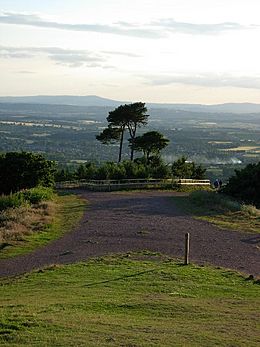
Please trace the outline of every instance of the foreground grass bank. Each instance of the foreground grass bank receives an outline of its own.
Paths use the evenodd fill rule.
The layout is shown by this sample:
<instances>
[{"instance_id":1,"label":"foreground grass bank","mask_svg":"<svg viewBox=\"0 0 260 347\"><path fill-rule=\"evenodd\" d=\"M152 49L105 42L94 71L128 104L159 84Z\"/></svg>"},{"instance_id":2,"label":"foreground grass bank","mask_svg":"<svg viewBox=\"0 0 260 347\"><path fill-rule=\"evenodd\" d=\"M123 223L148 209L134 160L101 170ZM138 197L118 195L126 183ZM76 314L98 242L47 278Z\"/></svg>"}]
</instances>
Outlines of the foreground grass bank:
<instances>
[{"instance_id":1,"label":"foreground grass bank","mask_svg":"<svg viewBox=\"0 0 260 347\"><path fill-rule=\"evenodd\" d=\"M213 191L199 191L191 193L189 196L183 196L173 197L175 204L187 213L198 219L205 220L223 228L228 228L233 230L237 230L245 232L260 233L260 210L253 206L242 204L222 194L217 193Z\"/></svg>"},{"instance_id":2,"label":"foreground grass bank","mask_svg":"<svg viewBox=\"0 0 260 347\"><path fill-rule=\"evenodd\" d=\"M37 207L37 208L25 206L18 207L10 211L12 219L16 221L14 225L11 225L11 229L10 232L12 237L10 239L2 241L0 248L0 259L7 258L28 253L39 247L46 245L49 242L56 239L66 232L69 231L78 223L82 216L86 206L86 201L77 196L72 194L56 196L55 194L51 202L45 202ZM19 233L16 231L22 227L26 229ZM12 234L16 232L17 235Z\"/></svg>"},{"instance_id":3,"label":"foreground grass bank","mask_svg":"<svg viewBox=\"0 0 260 347\"><path fill-rule=\"evenodd\" d=\"M237 274L219 269L191 265L183 266L169 259L148 255L132 255L120 256L93 260L86 263L54 267L29 274L23 278L2 280L0 288L1 303L0 344L4 346L105 346L165 346L237 346L259 346L259 312L258 308L260 303L259 286L256 281L248 280Z\"/></svg>"}]
</instances>

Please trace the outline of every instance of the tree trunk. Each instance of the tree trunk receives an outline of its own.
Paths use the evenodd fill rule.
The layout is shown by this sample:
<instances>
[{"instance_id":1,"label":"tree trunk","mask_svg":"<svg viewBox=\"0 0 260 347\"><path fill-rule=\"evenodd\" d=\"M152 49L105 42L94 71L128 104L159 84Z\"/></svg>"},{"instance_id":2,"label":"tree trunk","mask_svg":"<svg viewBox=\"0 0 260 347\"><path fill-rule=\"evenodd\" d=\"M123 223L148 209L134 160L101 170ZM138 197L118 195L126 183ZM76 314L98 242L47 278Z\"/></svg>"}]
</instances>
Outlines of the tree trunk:
<instances>
[{"instance_id":1,"label":"tree trunk","mask_svg":"<svg viewBox=\"0 0 260 347\"><path fill-rule=\"evenodd\" d=\"M134 128L132 130L130 126L129 128L129 132L132 140L134 142L135 137L136 133L137 124L134 124ZM135 148L131 147L131 153L130 160L133 161L134 153L134 149Z\"/></svg>"},{"instance_id":2,"label":"tree trunk","mask_svg":"<svg viewBox=\"0 0 260 347\"><path fill-rule=\"evenodd\" d=\"M123 143L124 133L125 128L123 127L122 129L120 141L119 153L118 162L119 163L121 162L122 152Z\"/></svg>"},{"instance_id":3,"label":"tree trunk","mask_svg":"<svg viewBox=\"0 0 260 347\"><path fill-rule=\"evenodd\" d=\"M134 150L131 146L131 155L130 160L133 161L134 154Z\"/></svg>"}]
</instances>

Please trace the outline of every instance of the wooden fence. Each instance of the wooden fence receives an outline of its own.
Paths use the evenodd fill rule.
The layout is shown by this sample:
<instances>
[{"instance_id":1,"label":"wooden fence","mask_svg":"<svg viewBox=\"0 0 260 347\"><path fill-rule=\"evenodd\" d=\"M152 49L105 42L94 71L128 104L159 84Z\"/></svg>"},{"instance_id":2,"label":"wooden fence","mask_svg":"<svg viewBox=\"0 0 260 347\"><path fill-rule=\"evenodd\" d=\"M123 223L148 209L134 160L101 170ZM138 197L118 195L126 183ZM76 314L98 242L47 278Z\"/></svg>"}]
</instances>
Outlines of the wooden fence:
<instances>
[{"instance_id":1,"label":"wooden fence","mask_svg":"<svg viewBox=\"0 0 260 347\"><path fill-rule=\"evenodd\" d=\"M56 189L73 189L78 188L95 191L115 191L120 190L143 189L160 189L173 188L179 185L211 186L209 180L182 179L123 179L121 180L79 180L59 182L56 183Z\"/></svg>"}]
</instances>

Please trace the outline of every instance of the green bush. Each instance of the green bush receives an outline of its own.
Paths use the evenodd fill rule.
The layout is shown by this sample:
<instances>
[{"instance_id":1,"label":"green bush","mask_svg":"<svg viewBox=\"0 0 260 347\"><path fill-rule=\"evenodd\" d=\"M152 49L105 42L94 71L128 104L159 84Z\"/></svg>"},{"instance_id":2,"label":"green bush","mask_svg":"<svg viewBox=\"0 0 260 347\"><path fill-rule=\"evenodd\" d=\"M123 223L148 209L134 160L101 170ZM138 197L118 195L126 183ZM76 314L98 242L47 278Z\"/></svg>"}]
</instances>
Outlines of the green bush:
<instances>
[{"instance_id":1,"label":"green bush","mask_svg":"<svg viewBox=\"0 0 260 347\"><path fill-rule=\"evenodd\" d=\"M260 207L260 162L257 164L251 164L247 165L244 169L240 170L235 170L235 175L230 178L228 184L223 188L224 193L229 195L242 201L246 203L253 204Z\"/></svg>"},{"instance_id":2,"label":"green bush","mask_svg":"<svg viewBox=\"0 0 260 347\"><path fill-rule=\"evenodd\" d=\"M10 208L14 208L22 206L24 204L37 204L41 202L42 201L50 200L52 199L54 194L52 189L51 188L43 187L37 187L22 191L21 191L17 193L8 195L4 195L0 196L0 211L6 210L6 209Z\"/></svg>"},{"instance_id":3,"label":"green bush","mask_svg":"<svg viewBox=\"0 0 260 347\"><path fill-rule=\"evenodd\" d=\"M23 196L16 194L11 194L9 195L4 195L0 196L0 211L10 208L14 208L19 207L24 203L24 199Z\"/></svg>"},{"instance_id":4,"label":"green bush","mask_svg":"<svg viewBox=\"0 0 260 347\"><path fill-rule=\"evenodd\" d=\"M202 179L204 179L205 175L206 169L201 166L202 165L197 165L193 162L189 162L185 156L183 156L172 163L172 173L173 177L180 178Z\"/></svg>"},{"instance_id":5,"label":"green bush","mask_svg":"<svg viewBox=\"0 0 260 347\"><path fill-rule=\"evenodd\" d=\"M17 193L17 195L21 196L24 201L26 201L31 204L37 204L41 202L42 201L51 200L53 197L53 191L51 188L43 187L37 187L27 190Z\"/></svg>"},{"instance_id":6,"label":"green bush","mask_svg":"<svg viewBox=\"0 0 260 347\"><path fill-rule=\"evenodd\" d=\"M54 174L56 170L56 166L55 162L46 159L40 154L33 153L27 152L8 152L4 154L0 154L0 193L7 194L19 191L23 189L27 189L35 187L39 185L46 186L52 186L54 183Z\"/></svg>"}]
</instances>

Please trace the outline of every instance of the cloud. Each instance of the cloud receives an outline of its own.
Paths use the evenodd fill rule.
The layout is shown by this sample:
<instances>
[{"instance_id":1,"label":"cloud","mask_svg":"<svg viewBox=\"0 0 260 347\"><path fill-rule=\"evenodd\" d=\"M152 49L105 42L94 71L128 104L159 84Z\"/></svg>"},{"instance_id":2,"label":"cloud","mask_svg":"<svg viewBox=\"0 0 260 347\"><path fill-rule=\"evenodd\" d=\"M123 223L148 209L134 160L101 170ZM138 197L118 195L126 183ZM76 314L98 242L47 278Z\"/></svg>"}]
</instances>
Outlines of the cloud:
<instances>
[{"instance_id":1,"label":"cloud","mask_svg":"<svg viewBox=\"0 0 260 347\"><path fill-rule=\"evenodd\" d=\"M253 77L249 76L241 76L221 75L216 75L202 74L198 75L189 75L191 76L183 75L177 75L167 76L163 75L159 76L144 76L149 82L147 83L158 86L162 86L174 84L180 84L197 86L208 87L231 87L251 89L260 89L260 76Z\"/></svg>"},{"instance_id":2,"label":"cloud","mask_svg":"<svg viewBox=\"0 0 260 347\"><path fill-rule=\"evenodd\" d=\"M39 54L45 56L59 64L66 65L70 67L77 67L81 66L94 67L103 67L103 65L108 60L103 56L89 51L79 50L72 50L55 47L12 47L0 46L0 58L17 58L15 59L33 58L39 56Z\"/></svg>"},{"instance_id":3,"label":"cloud","mask_svg":"<svg viewBox=\"0 0 260 347\"><path fill-rule=\"evenodd\" d=\"M110 51L103 51L103 53L111 55L117 55L130 57L135 58L142 57L139 55L134 53L128 52L111 51Z\"/></svg>"},{"instance_id":4,"label":"cloud","mask_svg":"<svg viewBox=\"0 0 260 347\"><path fill-rule=\"evenodd\" d=\"M62 23L50 21L47 21L36 15L15 13L10 13L4 12L0 17L0 23L5 24L25 25L43 28L48 28L65 30L85 32L93 32L100 33L121 35L126 36L140 37L151 38L158 38L162 36L157 30L150 28L143 28L137 25L126 25L126 23L116 23L111 25L97 24L78 24Z\"/></svg>"},{"instance_id":5,"label":"cloud","mask_svg":"<svg viewBox=\"0 0 260 347\"><path fill-rule=\"evenodd\" d=\"M229 31L239 30L251 28L255 28L257 26L251 26L247 27L235 22L227 22L211 24L199 24L183 22L178 22L171 18L166 19L162 19L151 23L156 27L163 28L167 31L176 33L193 34L218 34Z\"/></svg>"},{"instance_id":6,"label":"cloud","mask_svg":"<svg viewBox=\"0 0 260 347\"><path fill-rule=\"evenodd\" d=\"M33 71L22 70L20 71L16 71L16 73L21 74L34 74L37 72Z\"/></svg>"},{"instance_id":7,"label":"cloud","mask_svg":"<svg viewBox=\"0 0 260 347\"><path fill-rule=\"evenodd\" d=\"M229 31L236 31L238 30L260 27L256 25L246 26L233 22L227 22L211 24L200 24L184 22L178 22L171 18L159 20L144 24L130 23L120 21L112 24L93 24L83 23L79 24L63 23L51 21L47 21L38 16L39 15L4 12L0 17L0 23L5 24L22 25L38 27L82 32L92 32L125 36L129 36L143 38L152 38L156 39L164 37L172 33L178 33L198 35L214 35Z\"/></svg>"}]
</instances>

